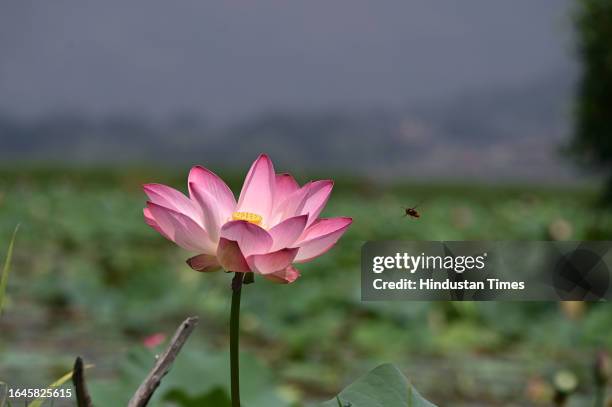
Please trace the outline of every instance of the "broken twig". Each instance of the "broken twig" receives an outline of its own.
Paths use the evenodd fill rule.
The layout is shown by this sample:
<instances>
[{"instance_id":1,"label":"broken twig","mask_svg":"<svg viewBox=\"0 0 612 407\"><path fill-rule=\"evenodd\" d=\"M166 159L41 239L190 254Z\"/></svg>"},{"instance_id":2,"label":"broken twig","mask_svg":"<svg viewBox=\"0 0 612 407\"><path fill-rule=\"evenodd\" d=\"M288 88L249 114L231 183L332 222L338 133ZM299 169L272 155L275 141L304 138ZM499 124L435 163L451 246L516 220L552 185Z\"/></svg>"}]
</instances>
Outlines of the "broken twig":
<instances>
[{"instance_id":1,"label":"broken twig","mask_svg":"<svg viewBox=\"0 0 612 407\"><path fill-rule=\"evenodd\" d=\"M127 406L130 407L143 407L147 405L153 394L160 384L163 377L167 374L186 341L193 331L198 322L198 317L188 317L180 326L162 355L157 360L153 368L144 381L139 387Z\"/></svg>"},{"instance_id":2,"label":"broken twig","mask_svg":"<svg viewBox=\"0 0 612 407\"><path fill-rule=\"evenodd\" d=\"M77 404L78 407L93 407L92 401L87 388L85 380L84 371L83 361L81 357L77 357L74 366L73 370L72 379L75 389Z\"/></svg>"}]
</instances>

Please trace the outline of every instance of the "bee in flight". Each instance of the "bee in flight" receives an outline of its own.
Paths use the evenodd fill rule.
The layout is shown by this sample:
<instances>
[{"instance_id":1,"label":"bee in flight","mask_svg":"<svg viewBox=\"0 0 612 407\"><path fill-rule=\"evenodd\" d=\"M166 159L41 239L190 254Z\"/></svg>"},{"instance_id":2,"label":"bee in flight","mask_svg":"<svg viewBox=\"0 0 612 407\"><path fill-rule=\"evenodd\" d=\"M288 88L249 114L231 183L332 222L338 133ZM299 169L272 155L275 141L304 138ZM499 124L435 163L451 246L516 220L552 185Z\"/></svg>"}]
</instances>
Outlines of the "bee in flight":
<instances>
[{"instance_id":1,"label":"bee in flight","mask_svg":"<svg viewBox=\"0 0 612 407\"><path fill-rule=\"evenodd\" d=\"M412 207L403 207L403 208L405 212L404 217L411 216L409 217L416 218L420 218L421 215L420 214L416 209L420 204L420 203Z\"/></svg>"}]
</instances>

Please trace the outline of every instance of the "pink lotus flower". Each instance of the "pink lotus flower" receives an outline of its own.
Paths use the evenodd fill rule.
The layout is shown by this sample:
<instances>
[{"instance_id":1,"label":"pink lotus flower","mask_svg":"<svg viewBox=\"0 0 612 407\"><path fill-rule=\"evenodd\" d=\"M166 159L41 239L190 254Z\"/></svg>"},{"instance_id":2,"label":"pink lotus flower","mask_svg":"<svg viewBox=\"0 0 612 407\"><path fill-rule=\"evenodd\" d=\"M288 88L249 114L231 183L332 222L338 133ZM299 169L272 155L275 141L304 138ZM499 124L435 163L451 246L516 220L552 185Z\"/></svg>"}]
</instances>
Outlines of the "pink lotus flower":
<instances>
[{"instance_id":1,"label":"pink lotus flower","mask_svg":"<svg viewBox=\"0 0 612 407\"><path fill-rule=\"evenodd\" d=\"M292 264L307 262L321 255L334 246L353 221L350 217L318 218L329 198L333 185L331 180L312 181L301 187L290 174L276 174L272 163L267 155L260 155L249 169L237 203L232 192L222 179L208 169L198 166L191 168L188 179L189 197L170 187L158 184L146 184L143 189L150 199L144 209L144 216L147 223L165 237L185 249L198 254L186 261L196 271L207 272L222 269L234 272L254 272L270 280L281 283L291 283L301 275Z\"/></svg>"}]
</instances>

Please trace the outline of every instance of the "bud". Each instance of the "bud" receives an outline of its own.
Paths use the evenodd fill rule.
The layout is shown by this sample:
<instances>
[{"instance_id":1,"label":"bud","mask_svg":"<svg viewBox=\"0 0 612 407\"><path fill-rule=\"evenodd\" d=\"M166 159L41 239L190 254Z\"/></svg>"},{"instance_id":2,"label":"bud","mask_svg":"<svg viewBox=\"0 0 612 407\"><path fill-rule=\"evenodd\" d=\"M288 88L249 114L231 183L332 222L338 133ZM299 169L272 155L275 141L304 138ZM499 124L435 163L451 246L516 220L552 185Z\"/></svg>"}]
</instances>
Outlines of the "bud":
<instances>
[{"instance_id":1,"label":"bud","mask_svg":"<svg viewBox=\"0 0 612 407\"><path fill-rule=\"evenodd\" d=\"M166 337L167 336L163 333L155 333L143 339L142 344L147 348L151 349L155 348L160 345L165 341Z\"/></svg>"}]
</instances>

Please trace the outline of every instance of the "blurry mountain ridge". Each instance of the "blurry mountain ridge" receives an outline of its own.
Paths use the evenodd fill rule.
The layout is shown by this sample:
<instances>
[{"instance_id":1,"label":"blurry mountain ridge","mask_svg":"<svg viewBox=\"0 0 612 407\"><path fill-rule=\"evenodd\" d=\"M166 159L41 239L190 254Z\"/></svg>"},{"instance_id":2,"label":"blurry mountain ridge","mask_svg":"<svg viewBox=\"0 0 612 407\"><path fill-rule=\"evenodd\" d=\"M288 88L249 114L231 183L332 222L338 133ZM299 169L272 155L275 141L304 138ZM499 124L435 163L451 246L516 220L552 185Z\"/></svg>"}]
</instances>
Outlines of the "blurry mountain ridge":
<instances>
[{"instance_id":1,"label":"blurry mountain ridge","mask_svg":"<svg viewBox=\"0 0 612 407\"><path fill-rule=\"evenodd\" d=\"M557 151L569 135L572 92L566 77L561 75L547 78L525 86L464 94L447 101L403 108L340 109L317 112L272 112L242 119L228 125L215 125L195 115L185 114L160 123L136 116L116 116L104 118L93 118L75 114L58 114L32 120L24 120L0 115L0 160L55 161L69 163L100 164L160 163L180 166L198 163L230 167L249 163L259 152L266 152L282 165L303 171L329 169L374 176L397 177L410 173L414 176L431 177L453 176L486 178L571 179L577 177L569 163L564 162Z\"/></svg>"}]
</instances>

